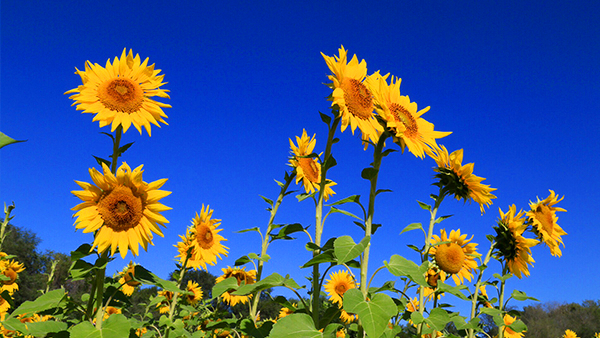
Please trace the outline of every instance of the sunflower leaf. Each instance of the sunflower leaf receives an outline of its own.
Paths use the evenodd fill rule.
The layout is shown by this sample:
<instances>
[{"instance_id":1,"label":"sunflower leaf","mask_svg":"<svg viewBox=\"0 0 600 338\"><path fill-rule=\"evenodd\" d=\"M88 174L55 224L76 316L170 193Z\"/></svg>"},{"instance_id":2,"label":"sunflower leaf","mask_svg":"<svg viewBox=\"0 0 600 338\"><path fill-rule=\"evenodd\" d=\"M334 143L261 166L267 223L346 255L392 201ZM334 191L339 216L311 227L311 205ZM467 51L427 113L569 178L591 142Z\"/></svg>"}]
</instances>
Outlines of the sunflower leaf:
<instances>
[{"instance_id":1,"label":"sunflower leaf","mask_svg":"<svg viewBox=\"0 0 600 338\"><path fill-rule=\"evenodd\" d=\"M405 232L406 232L417 229L421 229L425 235L425 232L423 228L421 223L411 223L403 229L400 233L400 235Z\"/></svg>"},{"instance_id":2,"label":"sunflower leaf","mask_svg":"<svg viewBox=\"0 0 600 338\"><path fill-rule=\"evenodd\" d=\"M46 293L33 301L26 301L11 313L10 318L16 317L17 315L24 314L31 314L40 312L51 309L57 307L62 300L66 293L64 289L57 289Z\"/></svg>"},{"instance_id":3,"label":"sunflower leaf","mask_svg":"<svg viewBox=\"0 0 600 338\"><path fill-rule=\"evenodd\" d=\"M97 157L93 155L91 156L93 156L100 167L102 167L102 164L106 164L105 165L110 168L111 164L111 161L101 158Z\"/></svg>"},{"instance_id":4,"label":"sunflower leaf","mask_svg":"<svg viewBox=\"0 0 600 338\"><path fill-rule=\"evenodd\" d=\"M224 293L231 290L236 290L239 286L236 278L234 277L230 277L217 283L213 286L211 296L212 294L212 299L216 299Z\"/></svg>"},{"instance_id":5,"label":"sunflower leaf","mask_svg":"<svg viewBox=\"0 0 600 338\"><path fill-rule=\"evenodd\" d=\"M270 334L271 337L303 338L320 338L324 337L323 334L316 329L315 324L311 316L304 313L294 313L278 320L273 327Z\"/></svg>"},{"instance_id":6,"label":"sunflower leaf","mask_svg":"<svg viewBox=\"0 0 600 338\"><path fill-rule=\"evenodd\" d=\"M100 132L100 134L103 134L111 138L114 143L115 139L113 135L109 133L104 132Z\"/></svg>"},{"instance_id":7,"label":"sunflower leaf","mask_svg":"<svg viewBox=\"0 0 600 338\"><path fill-rule=\"evenodd\" d=\"M127 144L126 144L120 147L119 148L117 152L118 156L120 156L134 144L134 142L132 142Z\"/></svg>"},{"instance_id":8,"label":"sunflower leaf","mask_svg":"<svg viewBox=\"0 0 600 338\"><path fill-rule=\"evenodd\" d=\"M234 262L234 266L240 266L248 263L252 261L248 256L243 256L239 258Z\"/></svg>"},{"instance_id":9,"label":"sunflower leaf","mask_svg":"<svg viewBox=\"0 0 600 338\"><path fill-rule=\"evenodd\" d=\"M352 237L348 236L341 236L336 239L334 243L334 252L337 259L337 263L340 264L346 263L346 262L359 256L365 249L368 245L370 241L370 236L365 237L357 244L353 241Z\"/></svg>"},{"instance_id":10,"label":"sunflower leaf","mask_svg":"<svg viewBox=\"0 0 600 338\"><path fill-rule=\"evenodd\" d=\"M295 238L289 236L290 234L298 232L302 232L306 229L300 224L298 223L294 223L292 224L288 224L282 227L276 235L271 233L269 234L271 237L271 241L278 240L276 239L281 239L290 240Z\"/></svg>"},{"instance_id":11,"label":"sunflower leaf","mask_svg":"<svg viewBox=\"0 0 600 338\"><path fill-rule=\"evenodd\" d=\"M233 232L235 233L243 233L247 232L254 231L258 232L259 234L261 233L259 228L258 227L254 227L252 228L245 229L237 231Z\"/></svg>"},{"instance_id":12,"label":"sunflower leaf","mask_svg":"<svg viewBox=\"0 0 600 338\"><path fill-rule=\"evenodd\" d=\"M268 337L274 323L270 321L265 321L258 329L252 320L245 318L240 323L240 328L242 332L251 337L260 338L264 338Z\"/></svg>"},{"instance_id":13,"label":"sunflower leaf","mask_svg":"<svg viewBox=\"0 0 600 338\"><path fill-rule=\"evenodd\" d=\"M362 219L355 215L347 211L343 210L333 207L332 206L329 213L341 213L345 215L353 217L359 220L363 220Z\"/></svg>"},{"instance_id":14,"label":"sunflower leaf","mask_svg":"<svg viewBox=\"0 0 600 338\"><path fill-rule=\"evenodd\" d=\"M528 295L524 292L517 290L513 290L512 295L511 295L513 299L520 301L531 300L538 301L539 303L539 300L533 297L527 296Z\"/></svg>"},{"instance_id":15,"label":"sunflower leaf","mask_svg":"<svg viewBox=\"0 0 600 338\"><path fill-rule=\"evenodd\" d=\"M330 154L328 158L326 158L322 166L323 166L324 170L327 170L337 165L337 162L334 157Z\"/></svg>"},{"instance_id":16,"label":"sunflower leaf","mask_svg":"<svg viewBox=\"0 0 600 338\"><path fill-rule=\"evenodd\" d=\"M456 286L453 287L441 281L438 281L438 290L441 292L446 292L458 297L459 298L463 300L469 300L469 298L464 295L464 294L460 291L468 288L464 285Z\"/></svg>"},{"instance_id":17,"label":"sunflower leaf","mask_svg":"<svg viewBox=\"0 0 600 338\"><path fill-rule=\"evenodd\" d=\"M176 283L172 281L169 281L162 279L140 265L135 265L133 275L135 276L135 280L140 282L144 284L154 285L159 287L167 291L176 292L181 292Z\"/></svg>"},{"instance_id":18,"label":"sunflower leaf","mask_svg":"<svg viewBox=\"0 0 600 338\"><path fill-rule=\"evenodd\" d=\"M300 268L306 268L317 264L326 263L333 263L337 262L334 255L334 251L333 249L329 249L316 256L311 259Z\"/></svg>"},{"instance_id":19,"label":"sunflower leaf","mask_svg":"<svg viewBox=\"0 0 600 338\"><path fill-rule=\"evenodd\" d=\"M372 295L371 299L367 301L359 289L350 289L344 294L343 305L343 309L349 313L355 313L360 318L367 336L372 337L380 337L385 330L390 320L397 312L397 307L391 297L383 293L379 293Z\"/></svg>"},{"instance_id":20,"label":"sunflower leaf","mask_svg":"<svg viewBox=\"0 0 600 338\"><path fill-rule=\"evenodd\" d=\"M420 201L417 201L421 208L425 210L431 211L431 206L427 204Z\"/></svg>"},{"instance_id":21,"label":"sunflower leaf","mask_svg":"<svg viewBox=\"0 0 600 338\"><path fill-rule=\"evenodd\" d=\"M422 268L415 263L399 255L393 255L390 259L389 263L384 260L384 264L387 268L389 272L396 276L402 277L405 276L409 277L412 281L420 285L425 287L429 287L423 273Z\"/></svg>"},{"instance_id":22,"label":"sunflower leaf","mask_svg":"<svg viewBox=\"0 0 600 338\"><path fill-rule=\"evenodd\" d=\"M434 224L437 224L444 220L453 216L454 215L444 215L446 216L441 216L437 218L434 222Z\"/></svg>"},{"instance_id":23,"label":"sunflower leaf","mask_svg":"<svg viewBox=\"0 0 600 338\"><path fill-rule=\"evenodd\" d=\"M364 179L369 180L371 180L377 176L378 172L378 170L374 168L370 167L366 168L364 168L361 173L361 177Z\"/></svg>"},{"instance_id":24,"label":"sunflower leaf","mask_svg":"<svg viewBox=\"0 0 600 338\"><path fill-rule=\"evenodd\" d=\"M270 207L273 207L273 202L272 200L261 195L259 195L262 199L270 205Z\"/></svg>"},{"instance_id":25,"label":"sunflower leaf","mask_svg":"<svg viewBox=\"0 0 600 338\"><path fill-rule=\"evenodd\" d=\"M321 119L321 120L329 126L331 122L331 117L327 115L320 112L319 112Z\"/></svg>"},{"instance_id":26,"label":"sunflower leaf","mask_svg":"<svg viewBox=\"0 0 600 338\"><path fill-rule=\"evenodd\" d=\"M361 195L352 195L343 199L330 204L325 205L328 206L332 206L339 205L351 202L356 203L360 205L360 200L359 202L360 196Z\"/></svg>"},{"instance_id":27,"label":"sunflower leaf","mask_svg":"<svg viewBox=\"0 0 600 338\"><path fill-rule=\"evenodd\" d=\"M381 193L388 192L393 192L392 190L388 189L378 189L375 194L376 196Z\"/></svg>"},{"instance_id":28,"label":"sunflower leaf","mask_svg":"<svg viewBox=\"0 0 600 338\"><path fill-rule=\"evenodd\" d=\"M7 145L21 142L25 142L27 140L15 140L1 132L0 133L0 149Z\"/></svg>"}]
</instances>

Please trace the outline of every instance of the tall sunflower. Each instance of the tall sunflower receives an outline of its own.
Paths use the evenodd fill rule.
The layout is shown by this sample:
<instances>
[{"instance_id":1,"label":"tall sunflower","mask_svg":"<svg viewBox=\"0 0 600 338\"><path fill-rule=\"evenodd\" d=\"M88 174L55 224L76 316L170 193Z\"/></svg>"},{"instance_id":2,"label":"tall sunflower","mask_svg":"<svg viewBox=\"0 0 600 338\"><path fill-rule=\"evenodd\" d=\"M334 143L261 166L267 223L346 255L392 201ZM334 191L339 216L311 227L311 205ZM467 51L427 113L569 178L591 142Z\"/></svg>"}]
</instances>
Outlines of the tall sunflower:
<instances>
[{"instance_id":1,"label":"tall sunflower","mask_svg":"<svg viewBox=\"0 0 600 338\"><path fill-rule=\"evenodd\" d=\"M119 282L122 286L122 291L126 296L131 296L136 287L140 285L141 283L133 279L135 275L135 264L131 261L126 268L120 273L120 277Z\"/></svg>"},{"instance_id":2,"label":"tall sunflower","mask_svg":"<svg viewBox=\"0 0 600 338\"><path fill-rule=\"evenodd\" d=\"M148 57L142 63L138 53L134 57L131 49L127 55L125 47L120 58L116 57L111 65L110 58L104 67L98 64L93 64L87 60L85 64L85 71L81 71L76 68L76 72L81 78L83 84L64 93L68 94L73 93L69 98L75 101L72 105L77 105L76 109L88 113L96 114L92 121L99 121L100 128L111 124L111 132L121 124L125 133L132 125L142 134L142 125L151 136L151 128L150 123L160 127L159 122L167 124L163 118L168 118L161 108L170 108L170 105L155 101L152 97L170 98L167 90L159 88L167 83L163 83L164 75L159 75L160 69L154 69L154 64L148 66Z\"/></svg>"},{"instance_id":3,"label":"tall sunflower","mask_svg":"<svg viewBox=\"0 0 600 338\"><path fill-rule=\"evenodd\" d=\"M431 240L432 246L428 253L435 258L435 261L441 270L440 274L443 281L446 277L446 274L451 275L456 285L462 284L465 278L471 282L472 276L472 270L477 268L475 257L480 255L476 251L477 243L469 243L473 237L467 240L467 234L460 234L460 229L451 231L449 235L442 228L440 236L434 235ZM443 242L448 242L450 243L440 244Z\"/></svg>"},{"instance_id":4,"label":"tall sunflower","mask_svg":"<svg viewBox=\"0 0 600 338\"><path fill-rule=\"evenodd\" d=\"M462 198L465 202L470 199L474 200L475 202L479 203L481 212L485 213L484 205L488 206L492 204L491 200L497 197L490 193L496 189L480 183L486 179L477 176L473 174L474 162L462 166L463 156L463 149L457 150L450 154L442 144L440 147L435 147L430 155L436 162L439 167L434 170L439 173L435 176L440 179L438 184L444 186L447 191L452 194L458 199Z\"/></svg>"},{"instance_id":5,"label":"tall sunflower","mask_svg":"<svg viewBox=\"0 0 600 338\"><path fill-rule=\"evenodd\" d=\"M436 139L444 137L452 133L446 132L434 131L434 125L421 117L425 113L429 111L430 107L425 108L417 111L417 104L410 101L409 97L400 95L400 87L401 79L392 77L389 86L387 83L387 75L379 77L369 77L366 81L369 88L377 88L373 90L375 101L375 109L385 121L387 129L391 131L395 142L399 144L403 151L407 146L409 151L418 157L423 158L426 152L425 148L429 154L431 148L437 148Z\"/></svg>"},{"instance_id":6,"label":"tall sunflower","mask_svg":"<svg viewBox=\"0 0 600 338\"><path fill-rule=\"evenodd\" d=\"M500 208L500 219L497 226L494 228L497 234L495 238L496 243L496 247L499 253L500 258L504 259L510 272L522 279L522 275L529 276L528 264L532 266L535 261L531 256L531 252L530 248L539 243L539 240L523 238L523 234L527 227L524 216L525 214L522 210L517 213L514 203L505 214Z\"/></svg>"},{"instance_id":7,"label":"tall sunflower","mask_svg":"<svg viewBox=\"0 0 600 338\"><path fill-rule=\"evenodd\" d=\"M550 195L546 198L540 201L538 197L536 202L530 202L530 206L531 210L526 213L526 215L533 226L533 230L538 236L550 249L553 256L561 257L562 253L559 244L564 245L561 236L568 234L557 224L558 218L555 212L566 212L566 209L554 206L564 198L564 196L559 199L555 192L549 189Z\"/></svg>"},{"instance_id":8,"label":"tall sunflower","mask_svg":"<svg viewBox=\"0 0 600 338\"><path fill-rule=\"evenodd\" d=\"M353 134L357 127L361 130L363 141L369 140L376 144L383 129L377 120L374 111L374 103L372 91L365 85L364 81L367 76L366 60L363 60L359 63L355 54L349 62L347 60L347 52L342 45L339 51L339 56L330 57L321 53L333 75L327 76L332 82L327 86L334 90L329 98L332 102L332 106L338 105L341 116L341 129L342 133L349 125ZM379 77L379 72L370 76Z\"/></svg>"},{"instance_id":9,"label":"tall sunflower","mask_svg":"<svg viewBox=\"0 0 600 338\"><path fill-rule=\"evenodd\" d=\"M310 139L304 129L301 137L296 136L296 141L298 145L296 146L293 141L289 139L292 155L289 160L289 165L293 167L296 171L296 183L302 182L305 189L306 193L312 193L320 190L321 174L321 165L316 158L307 157L313 153L316 143L315 135ZM323 197L326 202L330 196L336 193L330 188L338 183L332 181L327 180Z\"/></svg>"},{"instance_id":10,"label":"tall sunflower","mask_svg":"<svg viewBox=\"0 0 600 338\"><path fill-rule=\"evenodd\" d=\"M241 268L237 267L232 268L228 266L228 268L222 268L223 274L216 279L216 283L217 283L226 279L232 277L236 278L238 285L254 284L256 279L256 270L252 270L246 271L244 267ZM253 296L251 294L246 296L242 296L234 295L228 291L221 295L222 300L227 303L231 306L235 306L238 302L244 304Z\"/></svg>"},{"instance_id":11,"label":"tall sunflower","mask_svg":"<svg viewBox=\"0 0 600 338\"><path fill-rule=\"evenodd\" d=\"M180 236L183 240L176 245L179 253L177 257L183 265L189 252L190 256L187 260L187 267L200 268L207 269L207 264L214 266L217 262L217 257L221 259L221 255L227 256L229 248L220 243L227 240L218 233L224 229L217 229L221 221L220 219L212 219L213 210L208 206L202 205L200 216L197 212L195 217L192 221L192 225L186 230L186 236Z\"/></svg>"},{"instance_id":12,"label":"tall sunflower","mask_svg":"<svg viewBox=\"0 0 600 338\"><path fill-rule=\"evenodd\" d=\"M118 249L124 259L129 249L136 257L139 253L139 244L146 250L148 243L152 244L153 233L163 237L162 233L157 224L163 225L170 222L160 214L160 212L172 209L158 202L161 198L168 196L171 192L159 190L168 179L162 179L149 183L142 181L143 164L133 170L124 162L117 170L116 176L112 174L107 165L103 164L103 175L94 168L90 168L89 172L94 184L75 181L84 191L72 191L72 193L84 202L71 209L77 211L73 217L77 217L75 224L76 229L83 229L84 233L95 232L93 245L102 253L110 248L112 257Z\"/></svg>"},{"instance_id":13,"label":"tall sunflower","mask_svg":"<svg viewBox=\"0 0 600 338\"><path fill-rule=\"evenodd\" d=\"M329 295L329 299L334 303L336 303L341 307L343 303L343 296L346 291L357 287L352 276L346 271L342 270L343 271L334 272L329 275L329 279L326 283L324 287L325 291Z\"/></svg>"}]
</instances>

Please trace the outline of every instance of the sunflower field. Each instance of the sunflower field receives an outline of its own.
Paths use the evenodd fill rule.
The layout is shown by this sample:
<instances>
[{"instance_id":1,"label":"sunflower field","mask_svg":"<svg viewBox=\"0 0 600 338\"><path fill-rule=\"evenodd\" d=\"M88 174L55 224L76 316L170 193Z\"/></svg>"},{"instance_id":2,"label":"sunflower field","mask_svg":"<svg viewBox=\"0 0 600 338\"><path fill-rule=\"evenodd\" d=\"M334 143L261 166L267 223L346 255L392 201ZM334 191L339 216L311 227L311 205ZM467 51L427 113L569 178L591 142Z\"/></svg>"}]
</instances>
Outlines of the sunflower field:
<instances>
[{"instance_id":1,"label":"sunflower field","mask_svg":"<svg viewBox=\"0 0 600 338\"><path fill-rule=\"evenodd\" d=\"M15 205L5 206L0 238L0 329L4 337L294 337L361 337L380 338L403 337L490 337L496 334L485 328L490 321L498 328L497 337L513 338L526 336L527 328L508 302L534 300L533 296L507 287L511 278L526 279L534 262L530 248L539 245L547 247L550 255L560 257L565 232L558 223L557 213L567 211L559 206L563 197L551 190L545 198L532 198L530 204L501 206L496 224L485 238L476 238L458 229L443 228L448 216L439 214L442 202L451 199L477 203L481 213L489 212L497 191L474 173L474 164L465 159L463 149L449 150L440 142L452 132L436 130L424 117L430 107L421 108L400 90L401 79L394 75L367 71L366 61L353 56L342 45L336 56L321 55L330 71L328 79L330 111L318 116L328 129L323 148L317 148L317 137L306 131L289 138L290 152L287 172L278 182L279 194L273 198L264 197L270 216L266 226L240 230L259 234L258 251L238 258L234 266L220 267L220 260L229 253L220 222L209 205L202 205L175 246L178 252L172 280L164 280L134 260L142 249L152 255L153 236L163 236L162 228L170 222L162 214L171 208L160 201L172 192L163 189L168 179L144 181L144 165L131 165L124 160L133 143L121 144L122 134L134 129L151 137L153 127L166 125L169 91L163 88L165 74L129 50L102 65L86 61L83 70L76 69L82 84L66 92L78 112L94 114L92 120L111 130L103 133L111 139L109 158L96 157L97 167L89 168L89 181L74 181L79 188L71 192L79 201L73 208L75 229L89 235L89 242L71 249L69 280L83 282L87 291L78 298L61 288L41 290L41 297L16 306L12 297L19 292L19 275L26 267L1 249ZM417 204L427 216L427 222L409 224L400 231L422 233L422 242L408 244L418 257L415 261L400 255L391 248L370 246L381 225L374 222L377 196L393 192L377 187L382 161L396 152L409 153L420 159L428 157L434 161L431 186L423 187L431 199ZM328 170L341 165L334 157L336 143L343 141L344 132L359 135L365 152L372 152L372 161L360 174L369 183L368 197L336 195L336 183L328 177ZM304 251L293 255L307 255L301 270L309 281L304 284L282 273L263 274L270 259L269 245L302 233L308 238ZM314 207L314 226L308 228L298 223L278 224L275 219L284 199L293 193L296 184L301 191L297 199ZM363 236L356 239L344 233L325 239L324 230L328 216L338 213L362 229ZM186 277L193 272L208 270L211 266L222 270L210 291ZM150 285L158 290L144 305L143 315L132 315L132 293ZM116 276L107 276L106 265L119 255L132 261ZM259 305L267 297L279 305L279 315L265 319ZM389 259L379 263L370 259L372 250L383 250ZM466 314L452 311L452 303L465 303L471 310ZM18 142L0 133L0 147ZM296 296L292 299L276 295L281 288ZM489 266L493 259L502 267L494 272ZM387 282L374 282L376 275L386 275ZM577 337L576 333L567 329L563 337ZM242 313L230 310L243 307Z\"/></svg>"}]
</instances>

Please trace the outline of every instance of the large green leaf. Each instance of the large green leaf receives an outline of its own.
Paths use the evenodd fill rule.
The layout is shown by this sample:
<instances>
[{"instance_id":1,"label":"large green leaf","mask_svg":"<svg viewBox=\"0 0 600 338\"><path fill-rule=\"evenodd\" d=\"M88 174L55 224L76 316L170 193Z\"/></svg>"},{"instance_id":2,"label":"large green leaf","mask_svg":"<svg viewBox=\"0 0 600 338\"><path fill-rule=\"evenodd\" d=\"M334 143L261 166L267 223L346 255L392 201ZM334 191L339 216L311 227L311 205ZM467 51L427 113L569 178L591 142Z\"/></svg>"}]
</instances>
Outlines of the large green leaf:
<instances>
[{"instance_id":1,"label":"large green leaf","mask_svg":"<svg viewBox=\"0 0 600 338\"><path fill-rule=\"evenodd\" d=\"M387 267L389 272L396 276L402 277L407 276L414 282L420 285L425 287L429 287L424 277L424 274L426 270L425 266L420 267L415 263L401 256L397 255L393 255L390 259L389 263L384 261L385 266Z\"/></svg>"},{"instance_id":2,"label":"large green leaf","mask_svg":"<svg viewBox=\"0 0 600 338\"><path fill-rule=\"evenodd\" d=\"M172 281L169 281L162 279L140 265L136 265L134 269L134 276L135 280L140 282L144 284L148 284L157 286L167 291L176 292L181 292L176 283Z\"/></svg>"},{"instance_id":3,"label":"large green leaf","mask_svg":"<svg viewBox=\"0 0 600 338\"><path fill-rule=\"evenodd\" d=\"M322 338L323 334L316 329L313 320L309 315L302 313L296 313L287 316L279 320L273 327L269 337L274 338Z\"/></svg>"},{"instance_id":4,"label":"large green leaf","mask_svg":"<svg viewBox=\"0 0 600 338\"><path fill-rule=\"evenodd\" d=\"M385 294L381 293L374 294L369 301L365 300L361 291L357 289L349 289L344 295L343 307L346 312L357 314L363 325L365 331L369 337L380 337L385 330L391 318L397 314L397 307L392 298Z\"/></svg>"},{"instance_id":5,"label":"large green leaf","mask_svg":"<svg viewBox=\"0 0 600 338\"><path fill-rule=\"evenodd\" d=\"M45 337L49 333L64 331L68 328L67 324L63 322L53 321L45 321L41 322L34 322L26 324L27 328L27 334L32 335L38 337Z\"/></svg>"},{"instance_id":6,"label":"large green leaf","mask_svg":"<svg viewBox=\"0 0 600 338\"><path fill-rule=\"evenodd\" d=\"M233 294L236 295L245 295L253 293L267 289L279 286L286 286L295 289L301 288L294 280L289 278L288 276L284 277L277 273L274 273L253 284L247 284L239 287Z\"/></svg>"},{"instance_id":7,"label":"large green leaf","mask_svg":"<svg viewBox=\"0 0 600 338\"><path fill-rule=\"evenodd\" d=\"M348 236L341 236L336 239L334 243L334 250L336 259L338 264L342 264L347 262L359 256L365 249L368 245L370 240L370 236L365 237L357 244L353 241L352 237Z\"/></svg>"},{"instance_id":8,"label":"large green leaf","mask_svg":"<svg viewBox=\"0 0 600 338\"><path fill-rule=\"evenodd\" d=\"M74 326L69 329L70 334L70 338L106 338L125 337L129 337L130 323L124 315L120 314L112 315L102 323L102 330L98 330L91 322L86 321Z\"/></svg>"},{"instance_id":9,"label":"large green leaf","mask_svg":"<svg viewBox=\"0 0 600 338\"><path fill-rule=\"evenodd\" d=\"M31 314L36 313L57 307L59 303L63 298L65 294L65 289L58 289L49 292L39 297L33 301L27 301L20 305L9 317L14 317L21 314Z\"/></svg>"},{"instance_id":10,"label":"large green leaf","mask_svg":"<svg viewBox=\"0 0 600 338\"><path fill-rule=\"evenodd\" d=\"M213 299L214 299L226 292L233 289L234 290L238 288L238 286L237 279L234 277L230 277L226 279L219 282L214 285L212 291L212 295Z\"/></svg>"}]
</instances>

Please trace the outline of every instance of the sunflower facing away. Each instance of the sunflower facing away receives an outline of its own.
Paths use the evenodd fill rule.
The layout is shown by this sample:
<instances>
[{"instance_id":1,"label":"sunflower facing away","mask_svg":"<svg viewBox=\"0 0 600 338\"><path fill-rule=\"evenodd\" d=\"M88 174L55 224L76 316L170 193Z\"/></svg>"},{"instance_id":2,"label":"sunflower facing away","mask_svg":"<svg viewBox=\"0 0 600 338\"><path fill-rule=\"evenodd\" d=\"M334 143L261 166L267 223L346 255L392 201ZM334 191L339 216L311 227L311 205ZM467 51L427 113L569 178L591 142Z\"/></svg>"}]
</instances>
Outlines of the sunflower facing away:
<instances>
[{"instance_id":1,"label":"sunflower facing away","mask_svg":"<svg viewBox=\"0 0 600 338\"><path fill-rule=\"evenodd\" d=\"M10 279L0 282L0 293L4 291L8 291L10 295L19 289L18 285L16 282L18 278L19 273L25 270L25 268L23 264L17 261L3 258L8 255L4 252L0 252L0 273L9 278Z\"/></svg>"},{"instance_id":2,"label":"sunflower facing away","mask_svg":"<svg viewBox=\"0 0 600 338\"><path fill-rule=\"evenodd\" d=\"M440 179L439 184L443 185L447 191L454 195L458 199L466 200L471 199L479 203L481 212L485 213L484 205L488 206L492 204L491 200L497 197L490 193L496 189L480 183L486 179L477 176L473 174L474 162L462 166L463 156L463 149L457 150L450 154L443 145L433 149L431 156L436 162L439 167L434 170L439 173L435 176Z\"/></svg>"},{"instance_id":3,"label":"sunflower facing away","mask_svg":"<svg viewBox=\"0 0 600 338\"><path fill-rule=\"evenodd\" d=\"M304 129L301 137L296 137L297 147L290 138L289 140L292 156L289 160L289 164L296 170L296 183L302 182L306 192L310 194L320 189L321 175L321 165L316 158L306 157L313 153L316 143L315 135L314 134L311 140ZM337 183L328 180L325 185L325 191L323 197L326 202L330 195L336 194L331 187L337 184Z\"/></svg>"},{"instance_id":4,"label":"sunflower facing away","mask_svg":"<svg viewBox=\"0 0 600 338\"><path fill-rule=\"evenodd\" d=\"M246 271L244 267L241 268L237 267L232 268L228 266L228 267L222 269L223 273L221 276L216 279L216 284L228 278L232 277L236 278L238 285L254 284L256 279L256 270L252 270ZM242 296L234 295L227 291L221 295L222 300L231 306L234 306L239 303L245 304L252 297L251 293L250 295Z\"/></svg>"},{"instance_id":5,"label":"sunflower facing away","mask_svg":"<svg viewBox=\"0 0 600 338\"><path fill-rule=\"evenodd\" d=\"M180 236L183 240L176 245L179 253L177 257L183 266L189 251L190 256L187 260L187 267L200 268L207 269L207 264L214 266L217 262L217 257L221 259L221 255L227 256L229 248L220 243L227 240L218 233L224 229L217 229L221 221L220 219L212 219L213 210L208 206L202 205L200 216L197 212L195 217L192 221L192 225L186 231L186 236Z\"/></svg>"},{"instance_id":6,"label":"sunflower facing away","mask_svg":"<svg viewBox=\"0 0 600 338\"><path fill-rule=\"evenodd\" d=\"M343 295L347 290L352 289L357 287L352 276L346 271L342 270L343 271L334 272L329 275L329 279L325 284L324 288L330 299L333 303L336 303L340 306L342 306Z\"/></svg>"},{"instance_id":7,"label":"sunflower facing away","mask_svg":"<svg viewBox=\"0 0 600 338\"><path fill-rule=\"evenodd\" d=\"M539 239L549 247L553 256L561 257L562 253L559 244L564 244L561 237L568 234L557 224L558 218L555 212L566 212L566 209L554 206L564 198L564 196L559 199L555 192L550 189L550 195L545 199L540 201L538 197L537 202L530 202L531 210L526 213L526 215L533 226L533 230L537 234Z\"/></svg>"},{"instance_id":8,"label":"sunflower facing away","mask_svg":"<svg viewBox=\"0 0 600 338\"><path fill-rule=\"evenodd\" d=\"M476 251L477 244L473 243L469 243L473 237L467 240L467 234L460 234L460 229L451 231L449 235L442 228L440 236L434 235L431 240L432 246L429 251L429 254L434 257L436 263L442 271L440 273L442 280L446 278L445 274L451 274L456 285L462 284L465 278L471 282L472 277L472 270L477 268L477 264L474 257L479 255ZM441 242L449 242L451 243L437 244Z\"/></svg>"},{"instance_id":9,"label":"sunflower facing away","mask_svg":"<svg viewBox=\"0 0 600 338\"><path fill-rule=\"evenodd\" d=\"M141 284L140 282L133 280L135 273L135 265L132 261L129 264L120 275L119 283L122 285L122 291L125 295L130 296L132 295L135 288Z\"/></svg>"},{"instance_id":10,"label":"sunflower facing away","mask_svg":"<svg viewBox=\"0 0 600 338\"><path fill-rule=\"evenodd\" d=\"M86 61L85 66L85 71L81 71L76 68L76 72L81 78L83 84L65 93L69 94L74 93L69 98L75 101L72 105L77 105L76 109L88 113L96 114L92 121L99 121L100 128L111 124L111 132L121 125L125 133L132 124L141 134L143 125L150 136L151 128L150 123L160 127L159 122L167 124L163 118L168 118L161 108L170 108L170 105L153 100L152 97L169 98L168 90L162 89L164 75L158 75L161 69L154 69L154 64L148 66L148 57L142 63L138 53L134 57L131 49L127 55L125 47L120 58L116 57L112 64L107 60L105 67Z\"/></svg>"},{"instance_id":11,"label":"sunflower facing away","mask_svg":"<svg viewBox=\"0 0 600 338\"><path fill-rule=\"evenodd\" d=\"M425 113L431 108L429 107L417 111L417 104L410 101L409 97L400 95L400 87L401 79L392 77L389 86L386 80L388 75L376 78L371 77L366 80L369 88L378 88L373 90L375 101L375 109L386 122L386 126L391 132L395 142L399 144L403 151L407 146L409 151L418 157L423 158L426 152L430 154L430 149L437 147L436 139L444 137L452 133L446 132L434 131L434 125L421 117Z\"/></svg>"},{"instance_id":12,"label":"sunflower facing away","mask_svg":"<svg viewBox=\"0 0 600 338\"><path fill-rule=\"evenodd\" d=\"M160 214L160 212L172 209L158 202L162 198L169 195L169 191L157 190L163 186L167 179L162 179L149 183L142 181L143 164L133 170L124 162L117 170L117 176L113 175L107 165L103 164L103 175L93 167L89 171L94 184L78 181L74 181L84 190L71 192L84 202L71 209L77 211L73 217L77 217L75 224L76 229L83 229L84 233L95 232L93 247L97 246L100 253L111 250L111 257L118 250L124 259L129 249L136 257L139 253L139 244L146 250L148 243L152 244L153 233L164 236L157 224L163 225L170 222Z\"/></svg>"},{"instance_id":13,"label":"sunflower facing away","mask_svg":"<svg viewBox=\"0 0 600 338\"><path fill-rule=\"evenodd\" d=\"M343 132L350 125L353 135L357 127L361 130L363 141L369 140L376 144L383 129L376 118L374 111L374 103L372 91L365 85L364 81L367 76L367 69L365 59L359 63L355 54L349 62L347 62L347 52L343 46L339 50L339 56L330 57L321 53L333 75L327 77L333 82L327 85L333 90L329 100L333 101L332 106L338 105L341 116L341 131ZM372 77L380 77L379 72L372 75Z\"/></svg>"},{"instance_id":14,"label":"sunflower facing away","mask_svg":"<svg viewBox=\"0 0 600 338\"><path fill-rule=\"evenodd\" d=\"M500 219L498 222L498 226L494 227L497 234L495 239L497 248L501 257L506 261L507 266L510 271L519 278L522 278L522 275L529 276L528 264L533 266L534 260L531 256L531 252L530 248L538 244L539 240L523 238L523 233L527 227L524 216L526 214L522 211L516 212L516 206L513 204L505 215L500 208Z\"/></svg>"}]
</instances>

